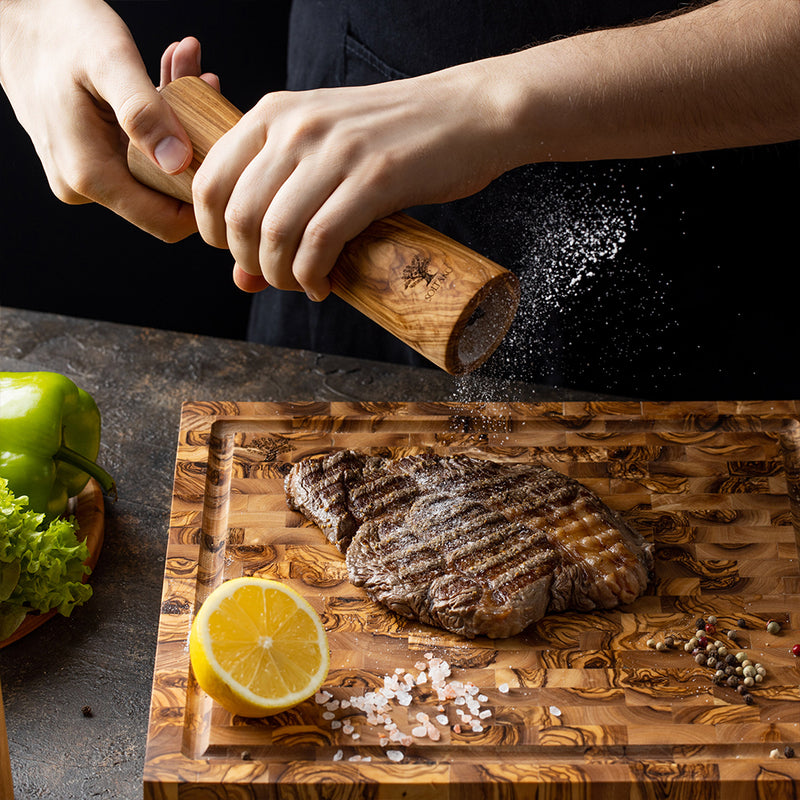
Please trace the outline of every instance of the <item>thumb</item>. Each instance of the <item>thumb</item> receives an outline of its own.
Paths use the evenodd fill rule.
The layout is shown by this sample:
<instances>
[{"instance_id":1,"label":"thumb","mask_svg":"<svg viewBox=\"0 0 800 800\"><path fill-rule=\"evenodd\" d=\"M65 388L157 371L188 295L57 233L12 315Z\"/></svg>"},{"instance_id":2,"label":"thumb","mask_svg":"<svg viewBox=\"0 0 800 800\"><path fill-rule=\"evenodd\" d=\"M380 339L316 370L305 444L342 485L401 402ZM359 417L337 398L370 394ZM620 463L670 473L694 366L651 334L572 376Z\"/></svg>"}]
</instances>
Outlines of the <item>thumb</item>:
<instances>
[{"instance_id":1,"label":"thumb","mask_svg":"<svg viewBox=\"0 0 800 800\"><path fill-rule=\"evenodd\" d=\"M160 169L169 174L179 173L189 165L192 159L192 148L189 138L175 114L167 102L159 93L149 78L137 50L136 56L123 63L117 62L118 68L107 74L106 80L95 84L99 94L112 108L119 124L134 146L151 159Z\"/></svg>"}]
</instances>

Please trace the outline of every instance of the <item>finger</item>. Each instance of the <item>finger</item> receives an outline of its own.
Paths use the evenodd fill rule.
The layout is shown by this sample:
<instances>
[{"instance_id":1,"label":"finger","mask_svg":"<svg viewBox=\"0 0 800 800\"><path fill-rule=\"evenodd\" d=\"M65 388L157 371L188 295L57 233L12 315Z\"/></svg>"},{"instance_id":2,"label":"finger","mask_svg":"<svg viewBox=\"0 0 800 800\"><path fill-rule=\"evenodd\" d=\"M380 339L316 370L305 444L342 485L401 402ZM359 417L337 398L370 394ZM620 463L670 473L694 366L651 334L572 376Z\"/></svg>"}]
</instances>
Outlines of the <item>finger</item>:
<instances>
[{"instance_id":1,"label":"finger","mask_svg":"<svg viewBox=\"0 0 800 800\"><path fill-rule=\"evenodd\" d=\"M390 213L390 209L383 209L376 203L372 203L365 197L360 183L352 179L343 181L308 223L294 255L292 269L295 277L312 300L322 300L330 293L331 285L329 276L347 243L365 230L373 221Z\"/></svg>"},{"instance_id":2,"label":"finger","mask_svg":"<svg viewBox=\"0 0 800 800\"><path fill-rule=\"evenodd\" d=\"M248 122L246 114L242 121L220 138L212 147L195 174L192 185L193 203L199 231L204 241L213 246L224 248L228 247L227 226L225 215L231 196L242 173L264 147L266 135L259 125Z\"/></svg>"},{"instance_id":3,"label":"finger","mask_svg":"<svg viewBox=\"0 0 800 800\"><path fill-rule=\"evenodd\" d=\"M120 125L133 144L168 174L180 173L191 162L192 150L188 137L168 103L159 94L151 82L135 46L131 45L124 58L116 59L112 68L98 70L94 82L94 92L111 106Z\"/></svg>"},{"instance_id":4,"label":"finger","mask_svg":"<svg viewBox=\"0 0 800 800\"><path fill-rule=\"evenodd\" d=\"M200 78L207 83L218 92L222 91L221 90L219 77L213 73L207 72L200 75Z\"/></svg>"},{"instance_id":5,"label":"finger","mask_svg":"<svg viewBox=\"0 0 800 800\"><path fill-rule=\"evenodd\" d=\"M174 42L169 45L161 56L160 65L160 77L159 88L162 88L172 81L172 56L175 50L178 46L180 42Z\"/></svg>"},{"instance_id":6,"label":"finger","mask_svg":"<svg viewBox=\"0 0 800 800\"><path fill-rule=\"evenodd\" d=\"M262 275L252 275L244 271L236 264L234 264L233 271L233 282L240 290L249 293L256 293L266 289L269 285Z\"/></svg>"},{"instance_id":7,"label":"finger","mask_svg":"<svg viewBox=\"0 0 800 800\"><path fill-rule=\"evenodd\" d=\"M252 275L261 275L260 247L264 220L273 199L292 172L292 165L281 161L273 162L267 148L263 148L249 163L236 182L225 209L226 237L228 246L240 269ZM273 284L282 289L299 289L297 283L292 280L288 286L283 282Z\"/></svg>"},{"instance_id":8,"label":"finger","mask_svg":"<svg viewBox=\"0 0 800 800\"><path fill-rule=\"evenodd\" d=\"M102 182L98 181L87 195L92 200L106 207L143 230L167 242L176 242L196 232L197 227L192 206L144 186L134 179L123 162L112 161L105 165Z\"/></svg>"},{"instance_id":9,"label":"finger","mask_svg":"<svg viewBox=\"0 0 800 800\"><path fill-rule=\"evenodd\" d=\"M295 257L302 240L308 236L326 238L326 231L315 224L309 232L308 226L335 191L340 181L339 173L335 171L326 174L320 167L317 159L305 158L280 188L266 211L261 227L260 247L258 256L262 271L267 281L276 288L305 291L312 299L321 300L329 293L329 284L322 263L317 261L314 269L305 269L299 276L295 268Z\"/></svg>"},{"instance_id":10,"label":"finger","mask_svg":"<svg viewBox=\"0 0 800 800\"><path fill-rule=\"evenodd\" d=\"M201 46L199 41L195 37L191 36L185 38L180 41L172 52L171 65L171 80L175 80L181 77L190 76L199 76L201 72Z\"/></svg>"}]
</instances>

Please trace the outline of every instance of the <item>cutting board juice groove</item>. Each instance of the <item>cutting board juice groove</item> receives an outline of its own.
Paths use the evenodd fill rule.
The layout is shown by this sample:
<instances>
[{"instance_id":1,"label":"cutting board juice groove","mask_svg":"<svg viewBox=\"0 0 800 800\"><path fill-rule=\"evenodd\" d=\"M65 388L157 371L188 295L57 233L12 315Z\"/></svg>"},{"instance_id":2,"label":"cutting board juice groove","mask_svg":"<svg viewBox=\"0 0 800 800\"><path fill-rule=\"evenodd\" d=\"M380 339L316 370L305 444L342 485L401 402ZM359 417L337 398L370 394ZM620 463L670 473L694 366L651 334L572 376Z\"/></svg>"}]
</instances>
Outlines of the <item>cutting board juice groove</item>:
<instances>
[{"instance_id":1,"label":"cutting board juice groove","mask_svg":"<svg viewBox=\"0 0 800 800\"><path fill-rule=\"evenodd\" d=\"M800 778L800 759L769 759L771 749L800 748L799 662L788 652L800 629L797 505L798 428L796 404L564 404L472 406L468 404L187 403L182 414L145 771L145 798L162 798L206 792L203 797L327 797L334 785L343 797L472 798L497 796L625 799L671 796L712 800L791 795ZM428 448L512 460L539 459L589 485L656 544L657 560L652 590L629 607L587 614L569 613L548 617L514 639L470 641L399 618L370 602L348 582L342 559L315 528L286 508L282 485L286 469L297 459L343 446L395 456ZM388 761L377 730L353 714L360 739L354 740L322 717L325 709L311 701L274 718L252 721L231 717L199 691L191 676L185 644L194 609L217 583L242 573L283 580L302 593L321 614L331 642L332 666L325 688L340 700L376 687L398 666L410 668L429 650L451 662L455 679L476 683L493 712L482 733L445 729L440 741L417 739L400 764ZM739 643L770 671L751 707L730 689L711 685L708 671L680 649L661 654L646 646L649 637L690 631L697 616L716 613L723 633L741 617L749 621ZM771 637L762 624L771 616L783 622L784 634Z\"/></svg>"},{"instance_id":2,"label":"cutting board juice groove","mask_svg":"<svg viewBox=\"0 0 800 800\"><path fill-rule=\"evenodd\" d=\"M520 299L519 281L513 273L403 213L378 220L346 245L331 274L332 292L447 372L460 375L473 371L490 357L506 334L514 318ZM201 79L187 76L166 85L161 91L174 110L194 145L194 160L184 172L174 176L166 175L133 146L128 149L129 170L144 184L191 204L193 176L215 142L241 118L242 113Z\"/></svg>"}]
</instances>

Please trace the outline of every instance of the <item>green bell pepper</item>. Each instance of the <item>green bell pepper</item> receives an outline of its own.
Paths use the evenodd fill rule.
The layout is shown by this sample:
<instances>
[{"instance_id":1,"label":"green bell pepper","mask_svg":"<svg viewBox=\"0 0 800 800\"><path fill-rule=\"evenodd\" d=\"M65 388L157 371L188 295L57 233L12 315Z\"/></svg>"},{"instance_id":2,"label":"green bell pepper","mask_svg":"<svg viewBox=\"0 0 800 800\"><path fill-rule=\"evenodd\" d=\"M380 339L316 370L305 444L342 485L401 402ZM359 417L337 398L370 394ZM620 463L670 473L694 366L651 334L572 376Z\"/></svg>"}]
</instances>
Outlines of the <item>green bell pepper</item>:
<instances>
[{"instance_id":1,"label":"green bell pepper","mask_svg":"<svg viewBox=\"0 0 800 800\"><path fill-rule=\"evenodd\" d=\"M93 476L106 493L115 493L114 479L95 463L99 451L101 422L98 408L92 397L63 375L51 372L0 372L0 476L6 479L11 490L17 497L27 496L32 510L51 519L62 515L66 510L69 498L78 494Z\"/></svg>"}]
</instances>

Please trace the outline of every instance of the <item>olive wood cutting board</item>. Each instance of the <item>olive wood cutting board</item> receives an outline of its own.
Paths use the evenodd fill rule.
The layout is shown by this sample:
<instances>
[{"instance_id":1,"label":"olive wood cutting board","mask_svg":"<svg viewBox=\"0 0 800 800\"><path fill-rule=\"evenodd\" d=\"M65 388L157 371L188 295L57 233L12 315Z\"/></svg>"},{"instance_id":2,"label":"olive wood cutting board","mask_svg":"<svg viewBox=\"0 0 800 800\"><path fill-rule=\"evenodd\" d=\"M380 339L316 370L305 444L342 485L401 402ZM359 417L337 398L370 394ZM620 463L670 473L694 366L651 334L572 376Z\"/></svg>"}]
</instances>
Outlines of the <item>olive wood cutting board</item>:
<instances>
[{"instance_id":1,"label":"olive wood cutting board","mask_svg":"<svg viewBox=\"0 0 800 800\"><path fill-rule=\"evenodd\" d=\"M800 403L546 403L538 404L404 403L187 403L181 417L144 775L144 798L453 798L683 798L724 800L797 797L800 774L800 661L790 650L800 639L800 504ZM466 639L397 617L369 600L347 581L343 559L316 528L286 507L282 479L295 460L344 447L393 457L415 452L466 453L502 460L537 460L582 481L656 545L655 576L647 593L632 605L608 611L553 614L512 640ZM303 594L320 613L330 639L331 669L323 688L327 692L277 716L256 720L232 717L198 689L191 672L187 643L193 612L222 580L252 574L283 581ZM409 736L420 713L446 717L436 734L385 745L385 727L373 724L352 704L396 673L417 675L432 657L450 664L449 680L477 687L481 722L463 724L464 706L438 701L427 682L414 687L410 706L394 703L389 716ZM717 638L767 668L749 703L733 689L712 683L712 673L681 646L694 633L696 619L717 616ZM659 652L647 643L674 634L678 646ZM771 618L783 627L777 635L765 630ZM736 627L737 642L725 637Z\"/></svg>"}]
</instances>

